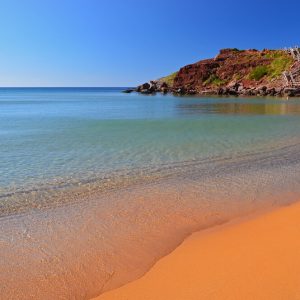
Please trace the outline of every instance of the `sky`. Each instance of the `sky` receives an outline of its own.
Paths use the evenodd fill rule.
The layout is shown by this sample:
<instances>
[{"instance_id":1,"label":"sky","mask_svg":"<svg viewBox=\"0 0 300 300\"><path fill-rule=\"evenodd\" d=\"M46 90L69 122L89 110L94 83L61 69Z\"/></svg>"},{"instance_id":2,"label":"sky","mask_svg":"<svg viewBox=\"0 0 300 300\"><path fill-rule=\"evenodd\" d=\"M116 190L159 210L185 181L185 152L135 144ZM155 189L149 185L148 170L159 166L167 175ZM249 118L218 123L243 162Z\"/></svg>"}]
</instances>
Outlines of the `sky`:
<instances>
[{"instance_id":1,"label":"sky","mask_svg":"<svg viewBox=\"0 0 300 300\"><path fill-rule=\"evenodd\" d=\"M95 0L0 0L0 86L133 86L172 73L184 65L215 56L221 48L258 49L269 48L280 48L300 44L300 21L299 14L300 4L299 0L280 1L236 0L229 1L211 0Z\"/></svg>"}]
</instances>

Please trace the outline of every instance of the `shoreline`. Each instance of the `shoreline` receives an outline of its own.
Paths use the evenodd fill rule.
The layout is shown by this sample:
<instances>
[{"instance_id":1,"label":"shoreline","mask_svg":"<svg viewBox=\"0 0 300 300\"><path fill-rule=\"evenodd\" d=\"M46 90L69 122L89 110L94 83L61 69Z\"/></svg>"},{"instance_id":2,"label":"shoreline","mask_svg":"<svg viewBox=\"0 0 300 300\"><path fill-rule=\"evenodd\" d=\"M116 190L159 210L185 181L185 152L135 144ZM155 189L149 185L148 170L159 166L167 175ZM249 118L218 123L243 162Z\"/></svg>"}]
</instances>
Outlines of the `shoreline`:
<instances>
[{"instance_id":1,"label":"shoreline","mask_svg":"<svg viewBox=\"0 0 300 300\"><path fill-rule=\"evenodd\" d=\"M142 277L117 289L104 293L93 300L133 299L157 300L162 299L250 299L300 299L300 260L298 256L300 252L300 243L298 239L300 232L300 201L284 206L241 218L194 233L187 238L173 251L161 259Z\"/></svg>"},{"instance_id":2,"label":"shoreline","mask_svg":"<svg viewBox=\"0 0 300 300\"><path fill-rule=\"evenodd\" d=\"M233 99L248 99L279 100L283 101L290 100L295 100L300 99L300 89L297 90L298 94L296 95L291 94L281 95L255 95L233 94L218 94L217 92L213 93L209 92L205 92L205 91L197 93L186 93L176 92L172 91L163 93L164 92L159 91L155 91L150 93L146 92L138 92L134 89L127 89L122 91L123 93L128 94L132 93L145 96L155 96L158 94L165 96L184 97L204 98L208 98Z\"/></svg>"},{"instance_id":3,"label":"shoreline","mask_svg":"<svg viewBox=\"0 0 300 300\"><path fill-rule=\"evenodd\" d=\"M275 94L271 92L263 92L265 91L260 89L252 93L247 94L236 91L225 91L213 90L191 91L187 91L183 89L165 91L157 90L147 90L140 91L135 88L131 88L121 91L126 94L135 93L143 95L155 95L158 93L165 95L182 96L207 97L212 96L210 97L231 98L231 97L238 98L258 98L263 99L267 98L276 99L280 99L285 100L283 99L289 98L296 99L300 97L300 88L293 88L287 87L282 90L282 92Z\"/></svg>"}]
</instances>

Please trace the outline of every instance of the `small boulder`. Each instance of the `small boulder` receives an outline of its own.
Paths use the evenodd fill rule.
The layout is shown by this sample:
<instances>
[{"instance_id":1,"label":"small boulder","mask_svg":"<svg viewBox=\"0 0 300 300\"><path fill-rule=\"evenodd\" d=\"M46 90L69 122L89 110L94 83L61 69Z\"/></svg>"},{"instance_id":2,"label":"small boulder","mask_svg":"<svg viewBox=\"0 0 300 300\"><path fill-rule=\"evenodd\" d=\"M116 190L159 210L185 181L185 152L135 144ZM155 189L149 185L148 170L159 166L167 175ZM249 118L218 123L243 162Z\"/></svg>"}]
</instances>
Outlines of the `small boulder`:
<instances>
[{"instance_id":1,"label":"small boulder","mask_svg":"<svg viewBox=\"0 0 300 300\"><path fill-rule=\"evenodd\" d=\"M141 85L141 89L149 89L150 88L150 84L149 83L145 83Z\"/></svg>"},{"instance_id":2,"label":"small boulder","mask_svg":"<svg viewBox=\"0 0 300 300\"><path fill-rule=\"evenodd\" d=\"M135 91L135 89L127 89L121 92L125 93L131 93Z\"/></svg>"}]
</instances>

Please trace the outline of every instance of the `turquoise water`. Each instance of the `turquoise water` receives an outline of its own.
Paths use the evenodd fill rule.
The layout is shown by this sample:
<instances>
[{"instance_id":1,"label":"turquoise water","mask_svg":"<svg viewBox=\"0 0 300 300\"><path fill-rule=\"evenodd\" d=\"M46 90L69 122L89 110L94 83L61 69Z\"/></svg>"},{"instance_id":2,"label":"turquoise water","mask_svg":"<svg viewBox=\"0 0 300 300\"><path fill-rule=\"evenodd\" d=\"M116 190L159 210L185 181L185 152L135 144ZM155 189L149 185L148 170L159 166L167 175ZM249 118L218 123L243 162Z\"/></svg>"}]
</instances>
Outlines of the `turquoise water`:
<instances>
[{"instance_id":1,"label":"turquoise water","mask_svg":"<svg viewBox=\"0 0 300 300\"><path fill-rule=\"evenodd\" d=\"M87 180L103 176L110 176L114 171L124 172L143 167L156 168L164 164L212 158L219 156L237 156L244 153L298 142L300 107L300 100L282 100L215 98L195 98L164 96L144 96L133 94L122 94L119 89L106 88L64 89L40 89L0 89L0 168L1 172L0 183L2 189L32 186L47 182L57 181L62 182Z\"/></svg>"},{"instance_id":2,"label":"turquoise water","mask_svg":"<svg viewBox=\"0 0 300 300\"><path fill-rule=\"evenodd\" d=\"M121 93L122 88L0 88L0 97L0 293L1 299L87 299L137 278L142 275L161 257L171 251L190 233L257 211L292 202L300 198L300 99L185 97L158 94L150 96Z\"/></svg>"}]
</instances>

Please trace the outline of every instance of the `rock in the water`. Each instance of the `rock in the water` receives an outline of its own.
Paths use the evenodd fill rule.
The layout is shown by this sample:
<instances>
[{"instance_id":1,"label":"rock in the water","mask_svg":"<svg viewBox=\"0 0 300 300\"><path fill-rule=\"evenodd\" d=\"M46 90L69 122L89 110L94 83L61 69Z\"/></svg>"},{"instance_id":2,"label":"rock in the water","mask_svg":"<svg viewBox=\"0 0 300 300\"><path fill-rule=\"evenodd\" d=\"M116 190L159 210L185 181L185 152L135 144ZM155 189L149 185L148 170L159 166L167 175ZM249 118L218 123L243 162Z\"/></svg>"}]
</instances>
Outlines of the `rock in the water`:
<instances>
[{"instance_id":1,"label":"rock in the water","mask_svg":"<svg viewBox=\"0 0 300 300\"><path fill-rule=\"evenodd\" d=\"M127 89L121 92L125 93L131 93L135 91L135 89Z\"/></svg>"}]
</instances>

